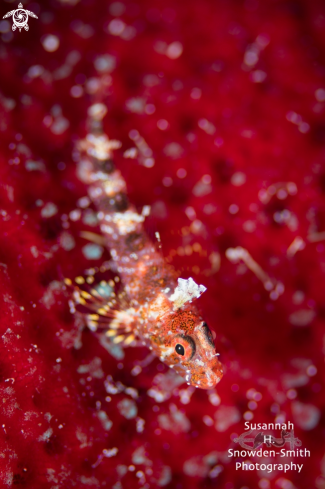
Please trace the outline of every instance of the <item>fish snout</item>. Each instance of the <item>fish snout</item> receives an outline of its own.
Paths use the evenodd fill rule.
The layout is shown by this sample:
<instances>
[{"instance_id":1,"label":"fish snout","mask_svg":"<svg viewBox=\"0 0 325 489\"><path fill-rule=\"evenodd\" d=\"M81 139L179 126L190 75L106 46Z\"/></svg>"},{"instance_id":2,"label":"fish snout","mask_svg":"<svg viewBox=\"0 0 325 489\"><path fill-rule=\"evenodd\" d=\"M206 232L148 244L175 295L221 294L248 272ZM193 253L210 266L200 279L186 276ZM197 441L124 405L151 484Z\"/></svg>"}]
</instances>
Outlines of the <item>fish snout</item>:
<instances>
[{"instance_id":1,"label":"fish snout","mask_svg":"<svg viewBox=\"0 0 325 489\"><path fill-rule=\"evenodd\" d=\"M198 387L205 389L210 389L215 387L219 382L223 376L223 372L221 363L216 359L212 366L207 367L198 372L192 376L192 384Z\"/></svg>"},{"instance_id":2,"label":"fish snout","mask_svg":"<svg viewBox=\"0 0 325 489\"><path fill-rule=\"evenodd\" d=\"M220 381L223 376L223 369L222 365L218 359L216 363L213 367L212 370L214 374L218 379L217 384Z\"/></svg>"}]
</instances>

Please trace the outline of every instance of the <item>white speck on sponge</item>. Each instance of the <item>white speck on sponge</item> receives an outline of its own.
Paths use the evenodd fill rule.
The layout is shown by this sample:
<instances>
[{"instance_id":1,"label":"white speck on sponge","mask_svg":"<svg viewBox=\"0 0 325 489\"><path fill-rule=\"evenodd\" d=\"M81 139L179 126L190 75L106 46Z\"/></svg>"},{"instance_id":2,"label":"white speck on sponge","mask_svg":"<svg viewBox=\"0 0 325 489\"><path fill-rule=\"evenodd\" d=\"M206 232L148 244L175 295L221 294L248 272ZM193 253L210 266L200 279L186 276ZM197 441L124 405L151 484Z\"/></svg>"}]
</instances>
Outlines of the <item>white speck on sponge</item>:
<instances>
[{"instance_id":1,"label":"white speck on sponge","mask_svg":"<svg viewBox=\"0 0 325 489\"><path fill-rule=\"evenodd\" d=\"M205 286L196 284L194 280L190 277L189 279L178 278L178 284L170 298L170 299L174 304L174 308L177 309L183 306L187 301L192 302L192 300L201 296L201 294L207 290Z\"/></svg>"}]
</instances>

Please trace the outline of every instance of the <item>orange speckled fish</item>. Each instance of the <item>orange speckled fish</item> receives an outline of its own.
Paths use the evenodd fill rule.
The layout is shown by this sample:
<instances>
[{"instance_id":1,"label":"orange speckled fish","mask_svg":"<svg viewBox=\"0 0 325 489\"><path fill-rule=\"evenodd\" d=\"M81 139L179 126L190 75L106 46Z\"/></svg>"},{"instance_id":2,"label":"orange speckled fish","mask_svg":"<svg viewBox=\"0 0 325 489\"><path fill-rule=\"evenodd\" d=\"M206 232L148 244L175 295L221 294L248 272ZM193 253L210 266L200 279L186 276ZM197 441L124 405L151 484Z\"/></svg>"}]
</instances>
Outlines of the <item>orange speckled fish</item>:
<instances>
[{"instance_id":1,"label":"orange speckled fish","mask_svg":"<svg viewBox=\"0 0 325 489\"><path fill-rule=\"evenodd\" d=\"M78 172L80 177L88 186L89 196L97 208L101 231L123 285L123 291L116 296L114 290L109 297L100 291L100 286L87 291L74 285L74 303L86 307L89 313L85 315L88 326L94 331L105 327L107 336L111 337L113 342L127 345L140 344L145 345L165 363L183 377L189 385L205 389L213 388L223 378L222 366L218 359L211 331L200 315L192 301L200 296L206 289L203 285L197 285L192 278L176 280L175 273L165 262L160 252L156 250L143 228L144 215L138 214L133 206L129 203L126 192L126 184L119 171L115 169L112 159L112 150L119 147L120 143L109 139L103 134L101 121L107 110L105 105L98 103L90 107L90 132L78 146ZM66 278L66 284L72 286L71 280ZM101 287L108 286L105 281ZM79 285L84 280L80 278Z\"/></svg>"}]
</instances>

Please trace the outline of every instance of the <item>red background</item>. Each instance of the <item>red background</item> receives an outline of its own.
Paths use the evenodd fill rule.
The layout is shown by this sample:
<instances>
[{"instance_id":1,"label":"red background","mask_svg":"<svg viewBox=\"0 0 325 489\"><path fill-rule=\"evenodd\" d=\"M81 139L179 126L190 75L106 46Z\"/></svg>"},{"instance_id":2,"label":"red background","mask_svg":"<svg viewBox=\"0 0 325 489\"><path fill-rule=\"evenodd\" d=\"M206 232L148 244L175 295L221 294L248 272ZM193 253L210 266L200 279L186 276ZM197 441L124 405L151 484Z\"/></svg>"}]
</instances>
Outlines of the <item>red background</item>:
<instances>
[{"instance_id":1,"label":"red background","mask_svg":"<svg viewBox=\"0 0 325 489\"><path fill-rule=\"evenodd\" d=\"M12 18L1 22L0 137L0 276L1 298L0 347L0 487L52 488L135 487L200 488L324 488L324 325L325 213L325 7L322 1L215 1L113 2L61 1L23 4L38 15L38 19L29 18L29 31L11 32ZM72 156L74 142L85 134L86 112L90 102L89 79L99 77L100 57L108 54L106 68L108 115L104 124L109 136L122 141L122 149L116 152L116 161L127 182L130 198L140 211L144 204L153 206L146 225L151 236L160 231L162 250L184 279L190 276L209 288L198 303L210 328L216 332L216 343L226 372L215 392L194 391L177 383L166 367L156 359L135 375L134 367L148 356L147 349L128 348L119 360L106 351L95 336L70 316L67 292L62 289L62 277L78 275L110 258L107 250L99 261L86 258L81 230L99 231L87 224L93 215L82 210L82 218L74 222L70 214L87 191L77 177ZM244 432L244 421L251 415L253 422L291 421L310 457L284 461L305 464L301 472L238 471L226 450L239 447L231 439ZM226 249L243 246L271 279L284 285L279 296L272 299L260 280L242 263L229 262ZM125 159L122 152L134 146L128 133L135 128L146 141L156 164L148 169L141 159ZM287 250L298 236L306 247L292 255ZM52 52L45 49L49 34L57 37L60 45ZM16 2L2 2L0 16L17 7ZM115 446L119 451L109 458L104 456ZM192 244L199 243L202 251L193 251ZM269 464L285 460L268 459Z\"/></svg>"}]
</instances>

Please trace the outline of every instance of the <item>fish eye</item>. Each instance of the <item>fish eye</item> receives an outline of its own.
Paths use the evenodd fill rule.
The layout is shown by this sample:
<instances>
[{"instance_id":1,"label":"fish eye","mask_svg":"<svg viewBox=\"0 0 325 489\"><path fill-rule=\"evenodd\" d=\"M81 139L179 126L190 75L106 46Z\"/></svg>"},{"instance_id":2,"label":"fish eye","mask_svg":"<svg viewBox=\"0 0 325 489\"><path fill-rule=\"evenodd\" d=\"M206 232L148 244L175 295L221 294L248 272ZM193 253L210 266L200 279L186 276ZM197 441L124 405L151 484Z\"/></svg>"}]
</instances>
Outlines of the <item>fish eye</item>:
<instances>
[{"instance_id":1,"label":"fish eye","mask_svg":"<svg viewBox=\"0 0 325 489\"><path fill-rule=\"evenodd\" d=\"M192 337L188 335L177 335L174 340L175 341L174 346L175 344L175 352L179 355L183 357L183 359L181 360L187 361L191 360L194 355L196 350L196 346L194 341Z\"/></svg>"},{"instance_id":2,"label":"fish eye","mask_svg":"<svg viewBox=\"0 0 325 489\"><path fill-rule=\"evenodd\" d=\"M204 334L207 340L211 345L212 346L214 346L214 342L212 333L208 326L206 322L205 323L204 321L202 326Z\"/></svg>"},{"instance_id":3,"label":"fish eye","mask_svg":"<svg viewBox=\"0 0 325 489\"><path fill-rule=\"evenodd\" d=\"M182 345L178 343L175 347L175 350L177 354L184 356L185 353L185 349L184 349L183 345Z\"/></svg>"}]
</instances>

